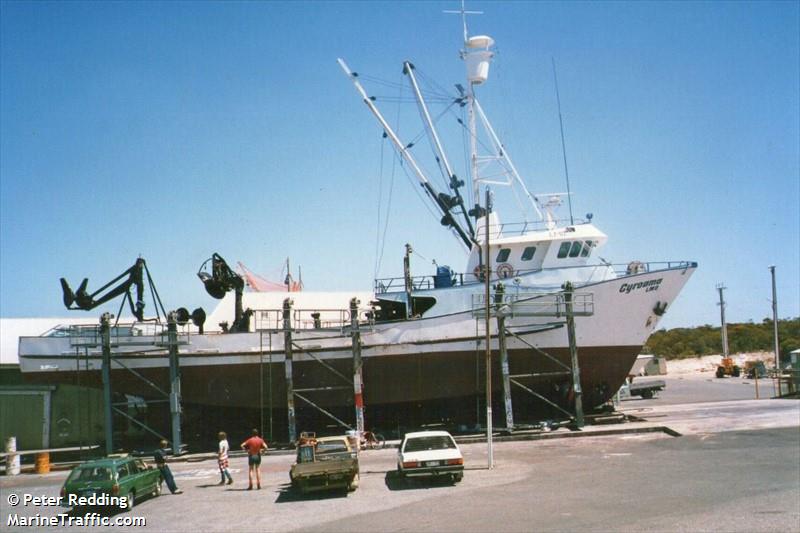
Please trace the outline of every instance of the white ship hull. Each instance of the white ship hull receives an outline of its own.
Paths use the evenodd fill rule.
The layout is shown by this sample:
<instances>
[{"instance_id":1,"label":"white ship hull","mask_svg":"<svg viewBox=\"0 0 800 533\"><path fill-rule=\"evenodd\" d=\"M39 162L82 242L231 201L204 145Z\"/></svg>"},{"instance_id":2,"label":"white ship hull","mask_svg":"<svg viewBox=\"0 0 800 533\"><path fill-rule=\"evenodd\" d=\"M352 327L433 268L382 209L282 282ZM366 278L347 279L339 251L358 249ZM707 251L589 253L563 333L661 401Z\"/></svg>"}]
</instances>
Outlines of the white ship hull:
<instances>
[{"instance_id":1,"label":"white ship hull","mask_svg":"<svg viewBox=\"0 0 800 533\"><path fill-rule=\"evenodd\" d=\"M475 319L471 309L454 314L361 326L365 406L370 407L464 398L481 394L485 331L483 319ZM634 275L589 284L577 289L593 295L594 315L575 317L577 341L584 399L589 407L605 402L621 385L646 339L657 326L660 318L655 310L671 304L697 266L688 263L683 267ZM286 407L284 332L278 330L230 334L182 334L179 349L183 400L188 403L232 407L257 408L263 405L263 397L256 393L261 385L270 393L275 409ZM100 384L101 348L96 342L67 337L28 337L20 340L20 363L25 377L36 382ZM351 333L344 329L300 329L292 332L294 388L331 387L347 385L317 360L331 364L347 377L352 375L353 362ZM511 373L553 372L557 365L533 352L525 343L531 344L568 364L568 337L562 319L542 317L507 318L507 327L519 335L507 337ZM113 391L152 398L154 390L126 369L132 369L162 387L167 388L168 358L166 349L148 345L146 335L114 338L112 351L119 363L112 364ZM353 392L346 389L316 394L318 405L348 407L353 405ZM564 396L565 378L533 379L529 386ZM492 355L498 359L496 328L492 325ZM500 384L500 368L493 373Z\"/></svg>"}]
</instances>

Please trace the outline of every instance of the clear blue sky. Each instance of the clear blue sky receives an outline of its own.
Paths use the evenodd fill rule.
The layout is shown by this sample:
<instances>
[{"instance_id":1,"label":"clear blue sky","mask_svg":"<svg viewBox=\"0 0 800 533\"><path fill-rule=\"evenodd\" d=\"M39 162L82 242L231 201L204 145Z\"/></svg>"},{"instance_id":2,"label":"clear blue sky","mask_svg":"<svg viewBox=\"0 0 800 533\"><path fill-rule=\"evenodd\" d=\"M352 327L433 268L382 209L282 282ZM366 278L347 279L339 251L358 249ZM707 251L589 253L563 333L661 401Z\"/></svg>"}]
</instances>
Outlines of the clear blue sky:
<instances>
[{"instance_id":1,"label":"clear blue sky","mask_svg":"<svg viewBox=\"0 0 800 533\"><path fill-rule=\"evenodd\" d=\"M97 2L1 2L0 7L0 314L4 317L65 316L58 279L64 275L75 286L86 276L93 291L144 256L167 308L213 306L194 273L212 251L274 279L287 255L302 268L307 290L368 290L375 275L379 193L385 210L391 171L387 155L382 171L380 130L335 62L341 56L358 72L400 82L402 60L409 59L445 88L462 81L460 18L441 11L460 8L458 1L439 2ZM466 8L486 11L469 19L471 34L490 34L499 50L489 82L479 96L531 190L543 192L565 189L551 59L557 62L576 215L591 211L610 242L598 255L615 262L695 259L701 266L661 324L670 327L718 323L716 283L726 283L729 321L759 320L771 315L769 264L777 264L780 317L800 316L800 58L798 2L469 2ZM464 259L456 242L429 213L404 175L396 171L380 276L401 275L404 242L415 246L414 274L432 273L432 259L461 271ZM400 131L414 136L419 127L404 122ZM397 107L385 102L382 109L393 118Z\"/></svg>"}]
</instances>

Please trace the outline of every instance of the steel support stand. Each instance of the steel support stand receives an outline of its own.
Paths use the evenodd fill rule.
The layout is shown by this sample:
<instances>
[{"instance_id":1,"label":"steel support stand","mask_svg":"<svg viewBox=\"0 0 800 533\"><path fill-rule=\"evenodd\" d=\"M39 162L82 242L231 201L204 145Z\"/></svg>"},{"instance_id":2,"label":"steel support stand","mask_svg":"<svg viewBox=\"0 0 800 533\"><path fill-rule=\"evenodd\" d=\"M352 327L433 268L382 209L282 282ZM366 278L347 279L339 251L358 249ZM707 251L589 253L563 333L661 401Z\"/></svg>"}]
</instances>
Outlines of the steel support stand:
<instances>
[{"instance_id":1,"label":"steel support stand","mask_svg":"<svg viewBox=\"0 0 800 533\"><path fill-rule=\"evenodd\" d=\"M113 412L111 382L111 354L110 331L110 322L114 315L105 312L100 319L100 328L102 347L102 378L104 407L105 447L106 455L113 454Z\"/></svg>"},{"instance_id":2,"label":"steel support stand","mask_svg":"<svg viewBox=\"0 0 800 533\"><path fill-rule=\"evenodd\" d=\"M572 371L573 389L575 397L575 408L576 426L581 429L584 425L584 418L582 404L582 392L580 380L580 372L578 362L578 357L574 318L573 301L573 285L569 282L564 283L564 295L566 314L566 318L568 334Z\"/></svg>"},{"instance_id":3,"label":"steel support stand","mask_svg":"<svg viewBox=\"0 0 800 533\"><path fill-rule=\"evenodd\" d=\"M486 213L484 221L485 241L485 262L484 269L485 281L485 296L486 314L485 318L486 352L485 364L486 382L485 389L486 403L487 443L488 469L493 469L494 465L493 453L492 406L491 345L491 322L490 317L491 313L490 292L491 266L490 251L489 216L491 212L490 191L487 186L486 193Z\"/></svg>"},{"instance_id":4,"label":"steel support stand","mask_svg":"<svg viewBox=\"0 0 800 533\"><path fill-rule=\"evenodd\" d=\"M285 362L285 373L287 400L288 435L290 444L296 441L296 427L294 397L292 369L293 355L292 331L291 326L291 309L293 301L288 298L283 301L283 320L284 340Z\"/></svg>"},{"instance_id":5,"label":"steel support stand","mask_svg":"<svg viewBox=\"0 0 800 533\"><path fill-rule=\"evenodd\" d=\"M407 307L406 308L406 318L409 319L413 316L413 304L412 295L413 283L410 270L410 255L413 251L410 244L405 244L404 267L404 286L405 290Z\"/></svg>"},{"instance_id":6,"label":"steel support stand","mask_svg":"<svg viewBox=\"0 0 800 533\"><path fill-rule=\"evenodd\" d=\"M365 430L364 410L363 399L363 389L362 362L360 332L358 318L358 307L359 301L355 298L351 298L350 303L351 332L352 338L353 369L354 403L355 407L356 425L357 436L360 439Z\"/></svg>"},{"instance_id":7,"label":"steel support stand","mask_svg":"<svg viewBox=\"0 0 800 533\"><path fill-rule=\"evenodd\" d=\"M513 418L513 410L511 390L509 364L506 338L505 323L505 315L499 307L503 305L504 287L503 283L497 283L495 295L495 302L498 307L496 311L498 332L498 338L502 378L506 423L506 427L509 431L513 430L514 425Z\"/></svg>"},{"instance_id":8,"label":"steel support stand","mask_svg":"<svg viewBox=\"0 0 800 533\"><path fill-rule=\"evenodd\" d=\"M169 368L170 390L169 398L173 455L179 455L181 448L181 386L178 345L176 313L174 311L169 313L168 318Z\"/></svg>"}]
</instances>

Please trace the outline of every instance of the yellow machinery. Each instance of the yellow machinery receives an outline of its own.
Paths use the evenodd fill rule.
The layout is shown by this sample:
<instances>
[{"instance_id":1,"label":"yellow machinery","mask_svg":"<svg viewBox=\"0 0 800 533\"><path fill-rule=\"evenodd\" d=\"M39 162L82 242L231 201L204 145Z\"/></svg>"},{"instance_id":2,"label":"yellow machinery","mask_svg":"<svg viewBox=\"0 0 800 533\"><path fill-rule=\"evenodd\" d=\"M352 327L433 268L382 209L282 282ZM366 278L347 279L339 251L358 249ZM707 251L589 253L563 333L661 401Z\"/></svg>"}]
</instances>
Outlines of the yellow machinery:
<instances>
[{"instance_id":1,"label":"yellow machinery","mask_svg":"<svg viewBox=\"0 0 800 533\"><path fill-rule=\"evenodd\" d=\"M739 377L741 372L740 367L734 363L732 357L723 357L721 363L717 368L716 373L716 378L722 378L726 376L735 377Z\"/></svg>"}]
</instances>

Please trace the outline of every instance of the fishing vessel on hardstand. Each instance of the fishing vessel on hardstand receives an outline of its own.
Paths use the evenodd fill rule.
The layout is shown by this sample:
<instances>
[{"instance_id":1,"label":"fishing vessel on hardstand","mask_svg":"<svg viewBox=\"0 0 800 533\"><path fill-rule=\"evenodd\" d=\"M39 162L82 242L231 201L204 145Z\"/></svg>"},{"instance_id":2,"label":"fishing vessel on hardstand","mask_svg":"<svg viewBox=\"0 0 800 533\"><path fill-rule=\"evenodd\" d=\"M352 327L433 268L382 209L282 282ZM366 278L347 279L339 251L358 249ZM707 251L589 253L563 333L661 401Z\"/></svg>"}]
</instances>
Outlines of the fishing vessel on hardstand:
<instances>
[{"instance_id":1,"label":"fishing vessel on hardstand","mask_svg":"<svg viewBox=\"0 0 800 533\"><path fill-rule=\"evenodd\" d=\"M414 277L407 270L400 278L376 280L371 293L252 292L236 295L214 286L224 262L215 254L214 272L201 276L210 292L223 299L208 320L210 327L220 321L234 321L222 331L200 331L184 318L178 334L182 403L217 408L231 414L269 408L269 417L287 421L294 399L300 426L305 415L309 421L320 414L311 404L342 420L353 420L353 407L363 402L367 426L390 429L437 422L469 426L479 423L484 393L487 323L495 369L492 373L495 390L502 390L497 322L484 320L487 271L490 303L504 307L508 368L516 385L512 395L515 418L525 421L559 406L570 411L575 393L569 372L570 352L564 317L564 283L574 286L576 340L584 410L603 404L619 389L642 347L697 266L694 262L647 263L635 261L614 265L596 257L608 238L590 220L557 219L556 212L565 194L530 194L476 97L476 89L487 81L495 41L486 35L468 36L465 23L462 57L466 66L468 84L449 97L449 107L466 115L459 122L467 137L470 186L465 188L452 167L413 64L407 61L403 66L447 192L439 192L409 146L400 139L360 81L368 79L355 73L340 59L339 64L413 176L442 218L442 225L464 245L466 258L461 273L440 265L433 276ZM100 384L101 347L91 339L98 326L86 328L58 328L40 337L21 338L19 349L22 372L32 382L73 382L79 368L83 383ZM114 392L152 398L152 387L140 378L166 387L168 361L161 326L136 321L131 327L114 327L112 381ZM487 187L515 191L524 208L520 223L502 223L498 207L489 206ZM362 397L353 392L353 331L356 325L360 339ZM287 398L287 338L291 342L292 392ZM502 394L496 394L494 414L502 419ZM355 316L349 310L353 297L358 307Z\"/></svg>"}]
</instances>

